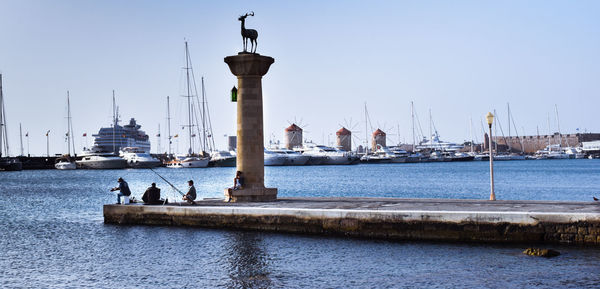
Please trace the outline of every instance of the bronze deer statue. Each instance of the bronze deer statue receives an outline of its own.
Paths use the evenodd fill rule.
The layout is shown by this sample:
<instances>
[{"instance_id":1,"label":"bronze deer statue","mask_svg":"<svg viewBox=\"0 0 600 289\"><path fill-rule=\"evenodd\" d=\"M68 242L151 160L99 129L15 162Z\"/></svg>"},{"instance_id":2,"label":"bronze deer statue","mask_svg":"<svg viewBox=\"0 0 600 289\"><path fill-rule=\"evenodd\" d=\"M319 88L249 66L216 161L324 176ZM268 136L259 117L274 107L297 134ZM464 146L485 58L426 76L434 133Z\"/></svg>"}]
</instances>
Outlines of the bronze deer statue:
<instances>
[{"instance_id":1,"label":"bronze deer statue","mask_svg":"<svg viewBox=\"0 0 600 289\"><path fill-rule=\"evenodd\" d=\"M251 42L251 47L250 52L252 53L256 53L257 41L258 33L256 30L252 29L246 29L245 26L245 20L247 16L254 16L254 12L252 11L251 13L247 13L243 16L241 16L237 19L242 22L241 23L241 34L243 38L243 46L244 52L247 52L247 43L249 38Z\"/></svg>"}]
</instances>

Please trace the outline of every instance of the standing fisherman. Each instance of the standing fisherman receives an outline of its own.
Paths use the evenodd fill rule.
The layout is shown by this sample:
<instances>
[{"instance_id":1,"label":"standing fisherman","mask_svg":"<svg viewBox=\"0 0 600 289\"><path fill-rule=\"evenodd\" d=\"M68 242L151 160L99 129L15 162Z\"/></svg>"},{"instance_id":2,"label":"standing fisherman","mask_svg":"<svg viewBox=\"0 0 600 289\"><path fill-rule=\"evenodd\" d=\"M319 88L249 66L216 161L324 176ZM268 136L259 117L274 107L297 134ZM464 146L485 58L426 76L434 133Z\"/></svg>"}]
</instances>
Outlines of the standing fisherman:
<instances>
[{"instance_id":1,"label":"standing fisherman","mask_svg":"<svg viewBox=\"0 0 600 289\"><path fill-rule=\"evenodd\" d=\"M120 177L118 180L119 186L117 187L112 188L111 191L119 191L117 194L117 204L121 204L121 196L125 196L129 197L131 194L131 192L128 186L128 183L125 181Z\"/></svg>"}]
</instances>

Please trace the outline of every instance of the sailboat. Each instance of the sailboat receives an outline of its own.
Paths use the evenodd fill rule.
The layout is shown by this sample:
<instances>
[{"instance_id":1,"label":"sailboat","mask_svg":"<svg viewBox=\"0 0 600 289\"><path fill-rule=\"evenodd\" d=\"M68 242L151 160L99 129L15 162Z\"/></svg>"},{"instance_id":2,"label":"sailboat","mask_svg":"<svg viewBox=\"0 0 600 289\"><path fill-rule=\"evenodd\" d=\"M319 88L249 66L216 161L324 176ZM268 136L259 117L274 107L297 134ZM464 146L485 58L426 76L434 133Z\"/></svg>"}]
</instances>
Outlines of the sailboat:
<instances>
[{"instance_id":1,"label":"sailboat","mask_svg":"<svg viewBox=\"0 0 600 289\"><path fill-rule=\"evenodd\" d=\"M191 60L187 40L185 43L186 67L185 66L186 74L186 95L188 107L188 122L187 126L188 130L189 145L188 152L186 155L179 157L174 161L170 162L166 167L175 168L200 168L207 167L210 159L209 157L204 157L199 155L194 152L193 138L196 136L193 132L194 123L193 122L193 113L194 109L192 105L192 99L194 96L192 93L192 84L195 89L195 83L192 83L193 77L193 71L191 67Z\"/></svg>"},{"instance_id":2,"label":"sailboat","mask_svg":"<svg viewBox=\"0 0 600 289\"><path fill-rule=\"evenodd\" d=\"M22 165L21 161L17 158L9 157L9 147L7 138L8 136L6 122L6 115L5 111L2 84L2 74L0 74L0 170L9 171L18 171L22 170Z\"/></svg>"},{"instance_id":3,"label":"sailboat","mask_svg":"<svg viewBox=\"0 0 600 289\"><path fill-rule=\"evenodd\" d=\"M73 147L73 152L75 152L74 142L70 108L70 98L69 91L67 91L67 131L66 135L67 147L68 153L62 157L57 159L57 161L55 164L55 168L61 170L69 170L76 169L76 165L75 161L71 159L71 144Z\"/></svg>"}]
</instances>

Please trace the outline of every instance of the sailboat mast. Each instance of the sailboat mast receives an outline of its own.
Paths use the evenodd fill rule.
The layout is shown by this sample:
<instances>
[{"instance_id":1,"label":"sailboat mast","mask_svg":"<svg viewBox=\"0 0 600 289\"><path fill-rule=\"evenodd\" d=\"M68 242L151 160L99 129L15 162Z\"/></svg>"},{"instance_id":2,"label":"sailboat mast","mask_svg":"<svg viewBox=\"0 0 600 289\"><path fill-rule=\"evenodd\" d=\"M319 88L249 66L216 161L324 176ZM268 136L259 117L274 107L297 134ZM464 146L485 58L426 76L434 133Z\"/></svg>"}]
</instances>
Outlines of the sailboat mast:
<instances>
[{"instance_id":1,"label":"sailboat mast","mask_svg":"<svg viewBox=\"0 0 600 289\"><path fill-rule=\"evenodd\" d=\"M72 126L72 117L70 109L70 100L68 96L68 109L69 125L68 123L69 129L69 136L71 140L71 146L73 150L73 154L76 155L75 144L74 138L75 138Z\"/></svg>"},{"instance_id":2,"label":"sailboat mast","mask_svg":"<svg viewBox=\"0 0 600 289\"><path fill-rule=\"evenodd\" d=\"M560 145L562 148L562 137L560 127L559 115L558 111L557 104L555 104L555 110L557 123L558 133L559 133ZM567 147L569 146L568 139L567 137L566 141Z\"/></svg>"},{"instance_id":3,"label":"sailboat mast","mask_svg":"<svg viewBox=\"0 0 600 289\"><path fill-rule=\"evenodd\" d=\"M115 96L115 92L113 89L112 94L112 100L113 118L113 142L112 140L113 146L113 153L117 152L116 151L115 143L116 139L115 140L116 136L115 137L117 120L116 111Z\"/></svg>"},{"instance_id":4,"label":"sailboat mast","mask_svg":"<svg viewBox=\"0 0 600 289\"><path fill-rule=\"evenodd\" d=\"M157 142L157 154L160 154L161 149L160 145L161 147L161 143L160 139L161 141L160 127L160 123L158 123L158 127Z\"/></svg>"},{"instance_id":5,"label":"sailboat mast","mask_svg":"<svg viewBox=\"0 0 600 289\"><path fill-rule=\"evenodd\" d=\"M202 116L201 114L202 121L203 141L203 152L207 151L206 147L208 141L206 132L207 122L206 116L205 99L204 78L205 77L201 77L201 81L202 107Z\"/></svg>"},{"instance_id":6,"label":"sailboat mast","mask_svg":"<svg viewBox=\"0 0 600 289\"><path fill-rule=\"evenodd\" d=\"M472 117L470 117L470 139L471 137L470 146L470 150L472 154L474 150L473 145L473 130Z\"/></svg>"},{"instance_id":7,"label":"sailboat mast","mask_svg":"<svg viewBox=\"0 0 600 289\"><path fill-rule=\"evenodd\" d=\"M497 154L498 150L498 146L497 141L494 141L494 139L495 138L497 138L497 122L498 116L494 108L494 116L495 114L494 121L494 135L492 139L494 142L494 149L496 152Z\"/></svg>"},{"instance_id":8,"label":"sailboat mast","mask_svg":"<svg viewBox=\"0 0 600 289\"><path fill-rule=\"evenodd\" d=\"M411 102L411 115L412 133L412 150L414 153L415 149L416 142L415 133L415 121L414 108L414 104L412 100Z\"/></svg>"},{"instance_id":9,"label":"sailboat mast","mask_svg":"<svg viewBox=\"0 0 600 289\"><path fill-rule=\"evenodd\" d=\"M507 113L508 117L507 122L508 120L508 136L510 139L511 133L511 113L509 104L507 101Z\"/></svg>"},{"instance_id":10,"label":"sailboat mast","mask_svg":"<svg viewBox=\"0 0 600 289\"><path fill-rule=\"evenodd\" d=\"M433 135L432 128L432 115L430 107L429 109L429 143L432 144L433 144L433 138L432 140Z\"/></svg>"},{"instance_id":11,"label":"sailboat mast","mask_svg":"<svg viewBox=\"0 0 600 289\"><path fill-rule=\"evenodd\" d=\"M171 155L172 153L172 141L171 130L171 126L170 119L171 121L170 112L170 105L169 96L167 96L167 120L168 138L168 154Z\"/></svg>"},{"instance_id":12,"label":"sailboat mast","mask_svg":"<svg viewBox=\"0 0 600 289\"><path fill-rule=\"evenodd\" d=\"M552 134L550 124L550 115L548 112L547 117L548 133L549 137L548 138L548 145L551 145L551 137L553 137Z\"/></svg>"},{"instance_id":13,"label":"sailboat mast","mask_svg":"<svg viewBox=\"0 0 600 289\"><path fill-rule=\"evenodd\" d=\"M5 130L4 109L3 97L2 80L2 74L0 74L0 157L2 157L4 150L4 140L3 138L5 134Z\"/></svg>"},{"instance_id":14,"label":"sailboat mast","mask_svg":"<svg viewBox=\"0 0 600 289\"><path fill-rule=\"evenodd\" d=\"M21 123L19 123L20 140L20 150L21 154L19 155L23 156L24 155L23 140L22 130Z\"/></svg>"},{"instance_id":15,"label":"sailboat mast","mask_svg":"<svg viewBox=\"0 0 600 289\"><path fill-rule=\"evenodd\" d=\"M190 74L189 60L189 55L188 44L186 40L185 43L186 65L186 82L187 96L186 94L188 105L188 127L189 141L189 145L188 154L193 154L192 133L192 114L191 97Z\"/></svg>"},{"instance_id":16,"label":"sailboat mast","mask_svg":"<svg viewBox=\"0 0 600 289\"><path fill-rule=\"evenodd\" d=\"M365 101L364 105L365 115L365 155L368 151L368 129L367 112L367 106Z\"/></svg>"},{"instance_id":17,"label":"sailboat mast","mask_svg":"<svg viewBox=\"0 0 600 289\"><path fill-rule=\"evenodd\" d=\"M68 155L70 156L71 139L70 134L70 122L71 118L70 113L70 95L68 90L67 92L67 135L66 133L67 139L67 143Z\"/></svg>"}]
</instances>

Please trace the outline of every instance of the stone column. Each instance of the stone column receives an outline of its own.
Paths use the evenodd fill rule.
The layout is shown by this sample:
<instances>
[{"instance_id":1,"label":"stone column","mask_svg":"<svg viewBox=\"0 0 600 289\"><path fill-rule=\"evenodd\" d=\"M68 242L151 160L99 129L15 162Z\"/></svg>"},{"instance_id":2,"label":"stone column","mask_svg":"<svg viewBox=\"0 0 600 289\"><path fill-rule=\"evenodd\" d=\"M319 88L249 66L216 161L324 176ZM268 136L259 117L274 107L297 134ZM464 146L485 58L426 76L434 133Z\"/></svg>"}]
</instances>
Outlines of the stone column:
<instances>
[{"instance_id":1,"label":"stone column","mask_svg":"<svg viewBox=\"0 0 600 289\"><path fill-rule=\"evenodd\" d=\"M243 173L245 183L242 190L225 189L225 196L234 202L255 201L271 201L277 199L277 188L264 188L264 147L262 90L261 79L267 73L270 66L275 60L271 57L242 52L234 56L229 56L224 59L231 71L238 79L237 114L237 170Z\"/></svg>"}]
</instances>

